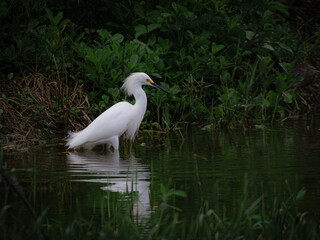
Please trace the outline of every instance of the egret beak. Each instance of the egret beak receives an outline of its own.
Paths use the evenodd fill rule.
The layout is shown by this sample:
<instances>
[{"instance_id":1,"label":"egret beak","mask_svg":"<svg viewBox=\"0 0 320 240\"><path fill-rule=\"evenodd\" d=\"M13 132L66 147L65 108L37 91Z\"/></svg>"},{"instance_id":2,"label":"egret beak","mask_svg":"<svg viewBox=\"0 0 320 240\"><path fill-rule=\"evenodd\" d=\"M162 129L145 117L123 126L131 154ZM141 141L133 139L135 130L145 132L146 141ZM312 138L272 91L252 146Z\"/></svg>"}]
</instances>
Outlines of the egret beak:
<instances>
[{"instance_id":1,"label":"egret beak","mask_svg":"<svg viewBox=\"0 0 320 240\"><path fill-rule=\"evenodd\" d=\"M147 82L148 82L154 87L161 90L166 93L169 94L170 94L168 91L161 87L157 84L152 81L153 80L148 79Z\"/></svg>"}]
</instances>

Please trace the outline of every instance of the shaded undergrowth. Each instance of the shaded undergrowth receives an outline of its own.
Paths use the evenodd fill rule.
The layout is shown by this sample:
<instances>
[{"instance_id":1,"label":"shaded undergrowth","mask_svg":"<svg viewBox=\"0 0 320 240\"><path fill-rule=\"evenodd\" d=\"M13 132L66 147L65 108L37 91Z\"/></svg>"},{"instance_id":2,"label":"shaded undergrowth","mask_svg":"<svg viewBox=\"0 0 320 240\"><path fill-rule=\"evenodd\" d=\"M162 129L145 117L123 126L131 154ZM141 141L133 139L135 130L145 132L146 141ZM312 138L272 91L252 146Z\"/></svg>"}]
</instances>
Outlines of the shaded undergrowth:
<instances>
[{"instance_id":1,"label":"shaded undergrowth","mask_svg":"<svg viewBox=\"0 0 320 240\"><path fill-rule=\"evenodd\" d=\"M39 73L35 73L31 75L17 77L10 82L10 85L7 85L1 97L0 106L2 110L2 124L1 129L4 135L2 135L3 140L14 145L43 143L50 139L59 137L60 138L66 136L67 127L80 128L91 122L90 115L92 107L89 102L87 97L83 92L82 87L79 83L71 88L58 80L55 73L50 77L46 77Z\"/></svg>"}]
</instances>

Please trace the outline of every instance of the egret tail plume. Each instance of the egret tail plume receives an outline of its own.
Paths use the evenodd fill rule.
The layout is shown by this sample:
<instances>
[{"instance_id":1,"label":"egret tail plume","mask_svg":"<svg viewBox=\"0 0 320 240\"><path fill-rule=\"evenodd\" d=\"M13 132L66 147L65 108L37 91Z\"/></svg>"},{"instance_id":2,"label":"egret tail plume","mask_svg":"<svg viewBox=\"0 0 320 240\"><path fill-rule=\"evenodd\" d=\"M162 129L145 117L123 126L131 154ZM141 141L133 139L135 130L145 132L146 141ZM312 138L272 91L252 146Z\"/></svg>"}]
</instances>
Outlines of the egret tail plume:
<instances>
[{"instance_id":1,"label":"egret tail plume","mask_svg":"<svg viewBox=\"0 0 320 240\"><path fill-rule=\"evenodd\" d=\"M68 134L69 136L67 140L66 147L67 145L69 150L70 149L80 147L83 143L82 139L78 137L80 136L78 135L80 135L82 131L78 132L74 132L68 131Z\"/></svg>"}]
</instances>

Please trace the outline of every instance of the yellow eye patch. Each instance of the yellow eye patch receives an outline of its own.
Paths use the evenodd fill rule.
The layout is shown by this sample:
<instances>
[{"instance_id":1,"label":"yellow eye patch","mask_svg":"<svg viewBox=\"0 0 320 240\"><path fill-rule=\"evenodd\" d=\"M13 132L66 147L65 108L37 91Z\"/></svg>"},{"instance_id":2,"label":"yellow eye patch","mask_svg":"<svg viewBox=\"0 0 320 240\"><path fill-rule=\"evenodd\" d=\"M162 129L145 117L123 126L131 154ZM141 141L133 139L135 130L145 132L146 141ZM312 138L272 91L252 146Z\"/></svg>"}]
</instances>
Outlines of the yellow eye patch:
<instances>
[{"instance_id":1,"label":"yellow eye patch","mask_svg":"<svg viewBox=\"0 0 320 240\"><path fill-rule=\"evenodd\" d=\"M149 79L147 79L145 80L149 83L153 83L153 81Z\"/></svg>"}]
</instances>

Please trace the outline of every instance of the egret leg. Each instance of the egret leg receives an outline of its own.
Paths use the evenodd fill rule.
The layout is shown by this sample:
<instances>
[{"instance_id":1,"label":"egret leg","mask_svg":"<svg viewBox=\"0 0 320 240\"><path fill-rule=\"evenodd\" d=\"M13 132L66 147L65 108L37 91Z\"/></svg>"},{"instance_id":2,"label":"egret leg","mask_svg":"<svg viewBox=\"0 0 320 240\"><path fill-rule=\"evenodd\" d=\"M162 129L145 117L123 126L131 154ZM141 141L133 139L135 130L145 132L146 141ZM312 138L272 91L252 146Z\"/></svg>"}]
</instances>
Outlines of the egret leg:
<instances>
[{"instance_id":1,"label":"egret leg","mask_svg":"<svg viewBox=\"0 0 320 240\"><path fill-rule=\"evenodd\" d=\"M108 144L111 146L113 146L114 150L118 150L119 146L119 138L118 136L114 136L108 139Z\"/></svg>"},{"instance_id":2,"label":"egret leg","mask_svg":"<svg viewBox=\"0 0 320 240\"><path fill-rule=\"evenodd\" d=\"M94 142L87 143L84 147L90 150L95 146L97 145L106 144L108 145L108 148L112 147L111 146L115 149L113 150L118 150L119 146L119 140L118 136L115 136L111 137L107 139L102 139L98 141Z\"/></svg>"},{"instance_id":3,"label":"egret leg","mask_svg":"<svg viewBox=\"0 0 320 240\"><path fill-rule=\"evenodd\" d=\"M96 143L87 143L82 146L83 147L88 150L92 150L96 145Z\"/></svg>"},{"instance_id":4,"label":"egret leg","mask_svg":"<svg viewBox=\"0 0 320 240\"><path fill-rule=\"evenodd\" d=\"M81 146L89 150L92 150L96 145L107 144L109 149L111 146L115 149L113 150L118 150L119 146L119 140L118 136L114 136L107 139L102 139L98 141L92 142L88 142L86 143Z\"/></svg>"}]
</instances>

